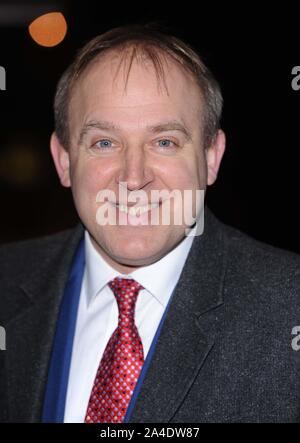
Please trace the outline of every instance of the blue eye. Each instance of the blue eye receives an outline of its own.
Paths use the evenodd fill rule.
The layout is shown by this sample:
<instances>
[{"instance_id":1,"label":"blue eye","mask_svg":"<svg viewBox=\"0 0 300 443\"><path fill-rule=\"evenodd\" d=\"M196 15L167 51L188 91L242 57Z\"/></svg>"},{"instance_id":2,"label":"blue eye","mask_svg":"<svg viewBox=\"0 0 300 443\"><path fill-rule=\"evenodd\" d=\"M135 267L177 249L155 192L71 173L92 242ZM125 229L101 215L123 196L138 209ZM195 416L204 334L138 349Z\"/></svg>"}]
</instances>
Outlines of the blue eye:
<instances>
[{"instance_id":1,"label":"blue eye","mask_svg":"<svg viewBox=\"0 0 300 443\"><path fill-rule=\"evenodd\" d=\"M159 146L165 148L170 146L170 143L175 143L170 140L166 139L163 139L159 140L159 143L163 142L162 143L164 144Z\"/></svg>"},{"instance_id":2,"label":"blue eye","mask_svg":"<svg viewBox=\"0 0 300 443\"><path fill-rule=\"evenodd\" d=\"M111 147L111 143L113 143L108 139L103 139L98 141L94 144L102 148L107 148Z\"/></svg>"}]
</instances>

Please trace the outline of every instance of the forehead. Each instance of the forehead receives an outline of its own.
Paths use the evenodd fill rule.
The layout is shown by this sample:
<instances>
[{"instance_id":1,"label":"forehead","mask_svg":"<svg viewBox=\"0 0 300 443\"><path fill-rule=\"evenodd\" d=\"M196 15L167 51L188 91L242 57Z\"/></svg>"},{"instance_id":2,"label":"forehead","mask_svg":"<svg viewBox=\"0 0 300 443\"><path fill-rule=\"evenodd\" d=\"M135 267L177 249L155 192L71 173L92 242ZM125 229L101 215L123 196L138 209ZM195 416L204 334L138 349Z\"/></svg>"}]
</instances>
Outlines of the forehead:
<instances>
[{"instance_id":1,"label":"forehead","mask_svg":"<svg viewBox=\"0 0 300 443\"><path fill-rule=\"evenodd\" d=\"M132 58L116 51L109 51L93 61L80 76L73 90L70 106L70 123L77 126L89 119L97 118L116 119L136 123L138 118L153 123L155 118L181 118L186 121L195 122L199 125L199 113L202 107L202 99L200 89L193 76L182 68L177 62L166 56L160 59L162 70L157 72L152 61L145 57Z\"/></svg>"}]
</instances>

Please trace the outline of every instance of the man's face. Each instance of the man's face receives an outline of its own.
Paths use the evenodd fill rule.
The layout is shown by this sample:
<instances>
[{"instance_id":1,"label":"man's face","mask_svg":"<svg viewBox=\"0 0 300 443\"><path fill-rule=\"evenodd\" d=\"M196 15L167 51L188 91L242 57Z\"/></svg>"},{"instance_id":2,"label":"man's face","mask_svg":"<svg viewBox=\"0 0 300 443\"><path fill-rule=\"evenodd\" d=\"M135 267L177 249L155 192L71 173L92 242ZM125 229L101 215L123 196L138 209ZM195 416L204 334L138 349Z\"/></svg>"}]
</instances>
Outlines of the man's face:
<instances>
[{"instance_id":1,"label":"man's face","mask_svg":"<svg viewBox=\"0 0 300 443\"><path fill-rule=\"evenodd\" d=\"M174 223L174 212L179 211L173 198L166 199L159 205L141 215L131 215L110 203L97 201L98 191L109 190L114 192L116 202L128 204L121 200L120 190L127 182L127 196L132 192L143 191L143 199L136 199L137 205L159 201L150 197L153 190L171 192L178 189L184 196L184 190L193 190L193 216L195 216L195 206L196 190L203 190L214 181L224 149L224 140L220 132L213 146L206 153L203 146L202 110L202 98L196 82L174 62L169 60L164 65L167 89L158 83L157 76L151 63L143 64L133 61L125 90L124 68L119 69L119 54L111 51L87 68L74 89L69 110L70 149L67 153L53 134L51 144L52 153L62 184L71 187L76 208L83 223L90 233L94 246L109 263L121 272L129 272L134 268L150 264L160 259L170 251L184 238L187 225L184 219L180 225ZM102 204L110 205L116 212L116 224L100 225L96 216ZM169 224L164 224L160 214L158 224L151 224L151 211L161 211L169 206L171 211Z\"/></svg>"}]
</instances>

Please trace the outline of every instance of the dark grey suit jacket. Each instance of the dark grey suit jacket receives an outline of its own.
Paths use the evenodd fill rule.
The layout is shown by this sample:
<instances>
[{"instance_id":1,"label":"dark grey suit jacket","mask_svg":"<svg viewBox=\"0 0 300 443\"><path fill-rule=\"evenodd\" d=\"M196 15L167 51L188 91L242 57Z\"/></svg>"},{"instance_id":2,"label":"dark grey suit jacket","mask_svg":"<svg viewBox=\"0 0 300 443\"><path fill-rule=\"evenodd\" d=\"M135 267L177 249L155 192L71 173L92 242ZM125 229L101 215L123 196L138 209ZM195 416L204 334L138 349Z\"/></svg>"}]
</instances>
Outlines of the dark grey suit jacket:
<instances>
[{"instance_id":1,"label":"dark grey suit jacket","mask_svg":"<svg viewBox=\"0 0 300 443\"><path fill-rule=\"evenodd\" d=\"M135 406L130 422L187 423L216 422L300 422L300 352L292 349L292 329L300 324L300 256L259 242L235 229L220 222L206 206L204 234L195 238L180 278L155 351ZM42 238L4 245L0 249L0 324L6 328L7 350L0 352L0 422L40 422L41 413L50 356L59 308L74 252L83 233L83 228L80 223L75 229Z\"/></svg>"}]
</instances>

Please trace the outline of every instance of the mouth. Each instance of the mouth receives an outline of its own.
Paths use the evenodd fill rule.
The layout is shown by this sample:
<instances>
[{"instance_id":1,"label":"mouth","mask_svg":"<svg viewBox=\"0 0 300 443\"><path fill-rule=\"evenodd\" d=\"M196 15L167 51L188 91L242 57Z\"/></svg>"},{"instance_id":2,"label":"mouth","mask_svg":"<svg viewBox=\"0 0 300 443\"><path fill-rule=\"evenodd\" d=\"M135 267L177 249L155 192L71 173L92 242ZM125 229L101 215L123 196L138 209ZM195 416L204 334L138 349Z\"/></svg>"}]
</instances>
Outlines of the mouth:
<instances>
[{"instance_id":1,"label":"mouth","mask_svg":"<svg viewBox=\"0 0 300 443\"><path fill-rule=\"evenodd\" d=\"M161 202L152 203L143 205L135 206L137 205L126 205L112 202L112 205L118 209L119 211L127 214L134 217L139 216L159 207L161 203Z\"/></svg>"}]
</instances>

